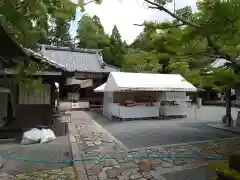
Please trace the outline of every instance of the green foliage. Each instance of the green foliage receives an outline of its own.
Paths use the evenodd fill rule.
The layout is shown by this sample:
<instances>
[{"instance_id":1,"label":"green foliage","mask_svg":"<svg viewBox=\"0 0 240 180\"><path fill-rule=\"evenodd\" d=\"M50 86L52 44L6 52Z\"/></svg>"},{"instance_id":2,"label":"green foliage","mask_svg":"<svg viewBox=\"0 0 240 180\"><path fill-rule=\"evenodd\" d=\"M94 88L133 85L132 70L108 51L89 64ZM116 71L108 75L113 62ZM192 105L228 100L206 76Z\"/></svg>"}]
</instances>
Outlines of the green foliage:
<instances>
[{"instance_id":1,"label":"green foliage","mask_svg":"<svg viewBox=\"0 0 240 180\"><path fill-rule=\"evenodd\" d=\"M129 50L125 56L123 65L122 70L128 72L137 72L154 73L158 73L162 67L160 65L158 61L159 57L159 55L158 53L154 51L148 52L141 50L129 49Z\"/></svg>"},{"instance_id":2,"label":"green foliage","mask_svg":"<svg viewBox=\"0 0 240 180\"><path fill-rule=\"evenodd\" d=\"M240 79L239 75L234 72L233 69L229 68L218 68L214 70L212 74L214 80L214 84L218 87L219 90L223 90L227 88L237 87L235 86L239 83Z\"/></svg>"},{"instance_id":3,"label":"green foliage","mask_svg":"<svg viewBox=\"0 0 240 180\"><path fill-rule=\"evenodd\" d=\"M112 33L110 37L109 51L109 55L111 56L105 57L107 62L108 62L113 65L119 67L121 67L123 62L123 57L126 51L126 46L123 42L121 36L121 35L116 25L115 24L112 30Z\"/></svg>"},{"instance_id":4,"label":"green foliage","mask_svg":"<svg viewBox=\"0 0 240 180\"><path fill-rule=\"evenodd\" d=\"M194 16L192 10L193 9L189 6L186 6L186 7L179 9L176 11L176 14L180 17L187 20L192 21L194 20Z\"/></svg>"},{"instance_id":5,"label":"green foliage","mask_svg":"<svg viewBox=\"0 0 240 180\"><path fill-rule=\"evenodd\" d=\"M77 46L82 48L95 49L102 49L104 61L109 64L113 65L114 66L121 67L123 61L123 57L126 51L127 46L126 43L122 42L121 36L117 28L117 26L114 26L112 32L111 36L110 36L106 34L102 25L99 18L96 16L91 17L86 15L81 18L81 19L78 24L78 27L76 39L78 40Z\"/></svg>"},{"instance_id":6,"label":"green foliage","mask_svg":"<svg viewBox=\"0 0 240 180\"><path fill-rule=\"evenodd\" d=\"M108 35L106 35L102 26L97 18L93 18L89 16L86 15L81 18L81 19L78 23L77 36L75 37L78 41L77 45L82 48L97 49L102 49L107 45L109 44L109 39Z\"/></svg>"},{"instance_id":7,"label":"green foliage","mask_svg":"<svg viewBox=\"0 0 240 180\"><path fill-rule=\"evenodd\" d=\"M240 173L236 171L229 168L229 166L228 161L224 161L220 162L214 163L208 165L210 169L215 170L217 170L222 173L227 177L232 178L235 180L240 180ZM211 180L217 179L215 178Z\"/></svg>"},{"instance_id":8,"label":"green foliage","mask_svg":"<svg viewBox=\"0 0 240 180\"><path fill-rule=\"evenodd\" d=\"M63 19L61 19L57 18L54 23L54 25L55 27L51 29L50 30L49 34L52 34L47 37L50 38L50 44L58 46L70 46L74 43L73 42L70 35L70 26L69 22Z\"/></svg>"},{"instance_id":9,"label":"green foliage","mask_svg":"<svg viewBox=\"0 0 240 180\"><path fill-rule=\"evenodd\" d=\"M67 20L71 19L75 15L75 11L77 6L69 0L61 0L57 1L51 0L34 0L36 1L28 0L0 0L0 14L1 20L7 22L8 26L8 30L19 42L21 44L27 47L34 47L38 41L42 38L47 36L48 22L50 18L59 18Z\"/></svg>"},{"instance_id":10,"label":"green foliage","mask_svg":"<svg viewBox=\"0 0 240 180\"><path fill-rule=\"evenodd\" d=\"M200 87L210 87L221 91L226 88L237 87L240 83L239 75L234 64L231 67L222 69L205 69L208 65L219 57L223 57L233 62L239 56L240 52L239 44L240 16L238 12L240 11L240 1L236 0L222 1L216 1L202 0L197 2L198 11L194 13L191 8L187 6L176 11L176 14L172 13L167 10L165 5L169 3L168 1L153 1L145 0L150 6L161 11L165 11L175 19L169 22L144 22L145 27L143 31L133 43L130 47L137 48L147 51L156 51L160 54L164 54L164 60L159 60L159 64L167 66L169 71L182 74L189 81Z\"/></svg>"},{"instance_id":11,"label":"green foliage","mask_svg":"<svg viewBox=\"0 0 240 180\"><path fill-rule=\"evenodd\" d=\"M18 59L16 61L17 63L14 69L16 71L17 75L15 79L16 84L24 84L29 91L34 91L41 88L42 86L42 78L35 76L34 78L33 76L36 72L43 71L44 71L46 67L42 64L35 63L30 60L26 60Z\"/></svg>"},{"instance_id":12,"label":"green foliage","mask_svg":"<svg viewBox=\"0 0 240 180\"><path fill-rule=\"evenodd\" d=\"M84 11L84 5L93 2L100 4L103 0L78 0L76 4L71 0L0 0L0 20L5 21L8 25L8 30L10 34L17 39L19 43L26 47L35 47L36 42L52 44L59 45L65 45L71 43L69 33L69 26L68 22L75 18L76 9L80 8ZM53 40L51 39L56 38Z\"/></svg>"}]
</instances>

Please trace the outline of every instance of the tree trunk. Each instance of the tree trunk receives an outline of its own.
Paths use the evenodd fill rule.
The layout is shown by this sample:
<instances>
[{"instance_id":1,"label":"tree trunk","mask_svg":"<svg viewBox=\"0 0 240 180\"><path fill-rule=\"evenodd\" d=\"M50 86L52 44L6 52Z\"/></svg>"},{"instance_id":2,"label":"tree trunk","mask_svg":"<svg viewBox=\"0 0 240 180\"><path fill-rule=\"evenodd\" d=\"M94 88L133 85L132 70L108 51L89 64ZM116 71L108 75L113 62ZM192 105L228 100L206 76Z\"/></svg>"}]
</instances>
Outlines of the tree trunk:
<instances>
[{"instance_id":1,"label":"tree trunk","mask_svg":"<svg viewBox=\"0 0 240 180\"><path fill-rule=\"evenodd\" d=\"M232 122L231 109L231 88L227 88L226 91L225 95L226 101L226 121L228 124L228 126L232 126Z\"/></svg>"}]
</instances>

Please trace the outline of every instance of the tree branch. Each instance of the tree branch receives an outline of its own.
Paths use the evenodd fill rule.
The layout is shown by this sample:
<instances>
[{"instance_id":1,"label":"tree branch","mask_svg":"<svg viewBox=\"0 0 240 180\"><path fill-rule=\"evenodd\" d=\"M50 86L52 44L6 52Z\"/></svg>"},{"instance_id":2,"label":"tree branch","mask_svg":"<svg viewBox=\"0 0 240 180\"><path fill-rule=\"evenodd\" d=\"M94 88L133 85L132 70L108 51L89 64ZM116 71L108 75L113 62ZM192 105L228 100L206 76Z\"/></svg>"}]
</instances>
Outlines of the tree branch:
<instances>
[{"instance_id":1,"label":"tree branch","mask_svg":"<svg viewBox=\"0 0 240 180\"><path fill-rule=\"evenodd\" d=\"M184 19L175 14L167 9L163 6L158 4L158 3L153 2L149 0L143 0L146 2L152 5L153 6L149 6L150 9L158 9L158 10L166 12L168 14L177 20L180 21L186 25L188 25L195 28L200 28L200 25L194 23Z\"/></svg>"},{"instance_id":2,"label":"tree branch","mask_svg":"<svg viewBox=\"0 0 240 180\"><path fill-rule=\"evenodd\" d=\"M82 5L85 6L89 4L94 2L94 0L91 0L87 2Z\"/></svg>"},{"instance_id":3,"label":"tree branch","mask_svg":"<svg viewBox=\"0 0 240 180\"><path fill-rule=\"evenodd\" d=\"M174 13L165 8L164 6L157 3L153 2L150 0L143 0L146 2L150 4L151 6L148 7L151 9L157 9L161 11L163 11L170 15L172 17L186 25L191 26L189 27L197 28L197 29L201 28L201 25L191 22L180 17ZM221 58L225 58L227 60L233 61L233 59L231 59L230 55L222 51L220 47L212 40L210 36L206 34L206 36L209 46L214 50L215 54L221 55L220 56Z\"/></svg>"},{"instance_id":4,"label":"tree branch","mask_svg":"<svg viewBox=\"0 0 240 180\"><path fill-rule=\"evenodd\" d=\"M214 51L216 55L217 54L221 57L219 58L223 58L227 60L232 61L232 60L228 54L222 51L220 47L214 43L210 36L206 35L208 36L206 36L208 44Z\"/></svg>"},{"instance_id":5,"label":"tree branch","mask_svg":"<svg viewBox=\"0 0 240 180\"><path fill-rule=\"evenodd\" d=\"M179 27L186 25L183 23L179 24L171 25L165 25L161 26L159 25L160 26L156 28L162 29L165 29ZM145 23L141 24L134 24L132 25L139 26L147 26L147 24L143 24Z\"/></svg>"}]
</instances>

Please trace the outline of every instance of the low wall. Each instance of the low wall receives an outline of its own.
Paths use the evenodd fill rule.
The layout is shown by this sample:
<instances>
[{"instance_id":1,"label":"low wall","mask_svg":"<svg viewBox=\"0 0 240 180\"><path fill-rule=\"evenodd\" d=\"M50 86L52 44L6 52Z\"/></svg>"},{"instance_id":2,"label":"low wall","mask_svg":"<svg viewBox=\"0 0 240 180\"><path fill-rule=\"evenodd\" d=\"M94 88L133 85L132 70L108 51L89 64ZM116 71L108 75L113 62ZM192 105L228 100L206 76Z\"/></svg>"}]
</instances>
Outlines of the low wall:
<instances>
[{"instance_id":1,"label":"low wall","mask_svg":"<svg viewBox=\"0 0 240 180\"><path fill-rule=\"evenodd\" d=\"M41 105L17 105L16 112L16 122L13 124L16 124L17 127L22 128L33 128L39 126L51 126L53 123L53 116L52 118L53 111L53 107L52 105L48 105L45 104Z\"/></svg>"}]
</instances>

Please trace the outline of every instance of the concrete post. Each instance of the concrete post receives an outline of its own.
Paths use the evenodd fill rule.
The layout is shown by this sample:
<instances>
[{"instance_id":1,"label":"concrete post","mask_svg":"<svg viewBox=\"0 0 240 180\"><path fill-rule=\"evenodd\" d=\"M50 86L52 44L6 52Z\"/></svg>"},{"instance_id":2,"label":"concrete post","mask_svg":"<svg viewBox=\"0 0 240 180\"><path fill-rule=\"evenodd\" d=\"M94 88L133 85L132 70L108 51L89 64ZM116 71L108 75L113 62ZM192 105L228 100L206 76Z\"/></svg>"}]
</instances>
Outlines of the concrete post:
<instances>
[{"instance_id":1,"label":"concrete post","mask_svg":"<svg viewBox=\"0 0 240 180\"><path fill-rule=\"evenodd\" d=\"M238 111L237 117L236 126L240 127L240 111Z\"/></svg>"}]
</instances>

